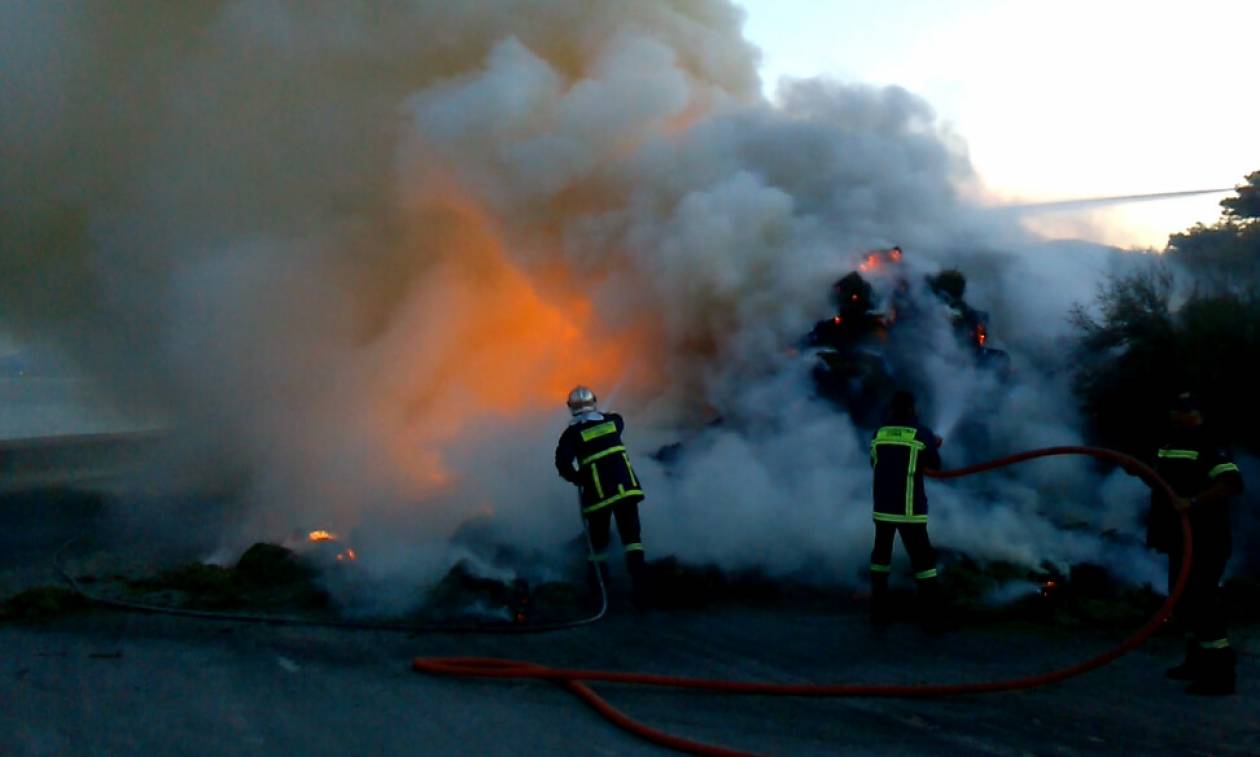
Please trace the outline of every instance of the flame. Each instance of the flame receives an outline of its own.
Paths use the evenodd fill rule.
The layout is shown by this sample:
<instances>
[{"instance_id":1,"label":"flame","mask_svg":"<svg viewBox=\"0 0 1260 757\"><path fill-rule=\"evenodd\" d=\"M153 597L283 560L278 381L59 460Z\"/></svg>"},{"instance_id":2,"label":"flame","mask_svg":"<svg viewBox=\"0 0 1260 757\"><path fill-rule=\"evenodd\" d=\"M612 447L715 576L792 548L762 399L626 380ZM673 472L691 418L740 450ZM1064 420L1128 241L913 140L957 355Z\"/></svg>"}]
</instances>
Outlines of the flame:
<instances>
[{"instance_id":1,"label":"flame","mask_svg":"<svg viewBox=\"0 0 1260 757\"><path fill-rule=\"evenodd\" d=\"M860 272L867 272L879 269L886 263L901 263L903 256L902 251L900 247L894 247L888 251L878 250L867 254L859 265L858 268Z\"/></svg>"},{"instance_id":2,"label":"flame","mask_svg":"<svg viewBox=\"0 0 1260 757\"><path fill-rule=\"evenodd\" d=\"M983 324L977 324L975 332L975 338L978 345L982 347L987 343L987 330Z\"/></svg>"},{"instance_id":3,"label":"flame","mask_svg":"<svg viewBox=\"0 0 1260 757\"><path fill-rule=\"evenodd\" d=\"M621 384L633 365L640 383L655 381L651 351L652 315L611 328L603 324L588 294L598 273L577 275L559 263L527 265L517 261L488 212L454 189L447 187L424 199L418 214L417 238L441 253L426 273L424 286L396 320L398 331L390 336L401 344L390 352L393 361L372 394L375 422L387 430L389 463L416 494L433 494L458 485L457 477L448 469L446 449L475 423L483 419L554 411L574 385L585 384L604 394ZM530 261L558 259L560 255L528 255Z\"/></svg>"},{"instance_id":4,"label":"flame","mask_svg":"<svg viewBox=\"0 0 1260 757\"><path fill-rule=\"evenodd\" d=\"M308 541L313 543L338 541L341 538L336 534L323 529L311 531L308 536ZM335 555L337 561L353 561L357 560L357 552L352 548L349 547Z\"/></svg>"}]
</instances>

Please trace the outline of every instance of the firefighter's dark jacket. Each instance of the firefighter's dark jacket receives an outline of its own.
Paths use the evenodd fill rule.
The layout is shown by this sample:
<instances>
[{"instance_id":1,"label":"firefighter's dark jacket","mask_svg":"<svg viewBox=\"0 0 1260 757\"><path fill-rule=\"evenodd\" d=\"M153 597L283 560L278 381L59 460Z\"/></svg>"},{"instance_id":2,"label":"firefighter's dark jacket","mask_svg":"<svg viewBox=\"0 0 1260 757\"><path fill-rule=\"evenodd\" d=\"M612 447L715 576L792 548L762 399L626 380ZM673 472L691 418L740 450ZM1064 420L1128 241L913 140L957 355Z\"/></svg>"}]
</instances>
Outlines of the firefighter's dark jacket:
<instances>
[{"instance_id":1,"label":"firefighter's dark jacket","mask_svg":"<svg viewBox=\"0 0 1260 757\"><path fill-rule=\"evenodd\" d=\"M587 413L576 418L562 434L555 452L555 464L560 476L580 488L582 512L587 514L621 502L637 502L645 497L621 439L625 422L618 414Z\"/></svg>"},{"instance_id":2,"label":"firefighter's dark jacket","mask_svg":"<svg viewBox=\"0 0 1260 757\"><path fill-rule=\"evenodd\" d=\"M1167 444L1158 450L1153 467L1178 495L1185 498L1192 498L1224 481L1235 493L1243 490L1243 481L1238 468L1230 458L1228 451L1201 427L1175 430ZM1188 512L1192 533L1197 545L1218 545L1226 549L1231 542L1228 514L1228 500L1222 500L1198 506L1193 505ZM1148 520L1148 545L1163 552L1179 549L1181 541L1179 517L1172 505L1163 495L1153 490Z\"/></svg>"},{"instance_id":3,"label":"firefighter's dark jacket","mask_svg":"<svg viewBox=\"0 0 1260 757\"><path fill-rule=\"evenodd\" d=\"M870 452L871 464L874 470L873 478L874 520L893 523L926 523L928 514L927 499L923 484L923 469L940 469L941 462L935 436L927 427L911 422L898 425L886 425L878 429L871 443Z\"/></svg>"}]
</instances>

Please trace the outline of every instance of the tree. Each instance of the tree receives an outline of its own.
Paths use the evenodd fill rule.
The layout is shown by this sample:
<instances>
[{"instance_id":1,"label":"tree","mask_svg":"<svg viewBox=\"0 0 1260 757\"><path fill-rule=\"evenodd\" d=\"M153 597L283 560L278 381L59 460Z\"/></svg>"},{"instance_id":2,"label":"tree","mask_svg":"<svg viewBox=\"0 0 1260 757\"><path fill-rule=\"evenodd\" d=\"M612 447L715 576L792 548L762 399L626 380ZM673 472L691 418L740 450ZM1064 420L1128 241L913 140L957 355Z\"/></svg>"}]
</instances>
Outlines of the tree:
<instances>
[{"instance_id":1,"label":"tree","mask_svg":"<svg viewBox=\"0 0 1260 757\"><path fill-rule=\"evenodd\" d=\"M1169 398L1185 388L1183 377L1177 374L1179 363L1174 357L1175 329L1171 302L1173 278L1167 268L1152 268L1129 276L1111 280L1100 288L1097 299L1100 315L1095 317L1081 305L1075 309L1071 317L1080 332L1077 351L1075 387L1090 425L1091 434L1103 445L1141 455L1159 430L1160 419L1154 409L1165 406Z\"/></svg>"},{"instance_id":2,"label":"tree","mask_svg":"<svg viewBox=\"0 0 1260 757\"><path fill-rule=\"evenodd\" d=\"M1223 214L1230 219L1241 224L1251 224L1260 219L1260 171L1256 171L1246 177L1246 184L1236 187L1237 196L1224 199L1220 204L1224 209Z\"/></svg>"},{"instance_id":3,"label":"tree","mask_svg":"<svg viewBox=\"0 0 1260 757\"><path fill-rule=\"evenodd\" d=\"M1237 291L1255 286L1260 280L1260 170L1247 176L1245 184L1236 187L1236 195L1223 199L1220 204L1223 209L1221 218L1213 225L1198 224L1185 232L1171 235L1166 250L1170 259L1199 279L1201 284L1219 291Z\"/></svg>"},{"instance_id":4,"label":"tree","mask_svg":"<svg viewBox=\"0 0 1260 757\"><path fill-rule=\"evenodd\" d=\"M1172 308L1173 280L1167 269L1155 269L1108 282L1097 296L1101 314L1096 318L1080 307L1073 314L1080 333L1075 387L1091 424L1091 432L1099 443L1134 453L1149 453L1153 441L1164 435L1165 412L1173 395L1188 390L1200 395L1206 415L1226 443L1260 452L1260 441L1253 432L1260 420L1260 393L1255 392L1255 375L1241 367L1260 358L1260 298L1254 294L1194 294L1178 308Z\"/></svg>"},{"instance_id":5,"label":"tree","mask_svg":"<svg viewBox=\"0 0 1260 757\"><path fill-rule=\"evenodd\" d=\"M1096 315L1079 306L1072 317L1078 330L1075 386L1097 442L1133 452L1144 452L1163 434L1164 412L1172 395L1190 389L1201 396L1208 419L1216 419L1217 430L1226 442L1260 452L1260 439L1251 438L1260 420L1260 392L1254 391L1255 377L1243 367L1260 360L1260 172L1253 172L1235 195L1222 201L1222 219L1212 226L1197 225L1183 233L1171 234L1164 261L1142 272L1108 281L1098 290ZM1180 305L1176 305L1174 269L1191 274Z\"/></svg>"}]
</instances>

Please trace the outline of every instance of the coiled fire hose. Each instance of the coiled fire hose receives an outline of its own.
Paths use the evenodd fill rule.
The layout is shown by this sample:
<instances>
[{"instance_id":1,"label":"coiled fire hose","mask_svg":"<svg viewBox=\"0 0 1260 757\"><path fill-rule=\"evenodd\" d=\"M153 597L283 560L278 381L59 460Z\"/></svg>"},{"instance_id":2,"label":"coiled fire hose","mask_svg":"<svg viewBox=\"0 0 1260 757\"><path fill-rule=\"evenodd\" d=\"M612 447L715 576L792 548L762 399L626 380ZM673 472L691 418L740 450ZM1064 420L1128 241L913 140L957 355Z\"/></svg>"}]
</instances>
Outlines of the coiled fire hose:
<instances>
[{"instance_id":1,"label":"coiled fire hose","mask_svg":"<svg viewBox=\"0 0 1260 757\"><path fill-rule=\"evenodd\" d=\"M733 694L779 695L809 697L869 697L924 698L1001 692L1038 687L1056 683L1095 670L1136 649L1158 630L1170 616L1185 587L1191 566L1192 537L1187 514L1180 512L1184 556L1179 573L1166 601L1149 621L1119 645L1073 666L1035 675L993 682L897 685L871 684L785 684L715 680L613 671L550 668L530 662L495 658L455 657L414 658L413 670L438 675L489 678L552 680L562 685L615 725L643 739L668 748L700 755L742 755L746 753L679 737L635 721L612 706L584 683L595 681L700 690ZM1128 473L1137 475L1156 491L1174 501L1177 493L1147 465L1125 454L1106 449L1083 446L1062 446L1034 450L950 471L925 471L925 475L938 479L951 479L972 475L1044 457L1064 455L1083 455L1118 464Z\"/></svg>"}]
</instances>

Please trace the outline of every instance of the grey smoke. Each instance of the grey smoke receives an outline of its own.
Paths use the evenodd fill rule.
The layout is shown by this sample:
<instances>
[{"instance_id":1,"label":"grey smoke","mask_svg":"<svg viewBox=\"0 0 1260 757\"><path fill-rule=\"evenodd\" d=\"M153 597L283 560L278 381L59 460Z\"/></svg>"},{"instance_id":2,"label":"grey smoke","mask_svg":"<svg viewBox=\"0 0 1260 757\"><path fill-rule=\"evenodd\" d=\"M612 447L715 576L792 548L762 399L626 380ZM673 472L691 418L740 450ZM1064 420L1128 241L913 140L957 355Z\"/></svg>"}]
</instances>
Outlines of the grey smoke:
<instances>
[{"instance_id":1,"label":"grey smoke","mask_svg":"<svg viewBox=\"0 0 1260 757\"><path fill-rule=\"evenodd\" d=\"M902 244L919 274L958 264L970 276L969 300L992 311L994 343L1011 351L1020 381L1008 389L985 383L950 346L925 361L935 396L988 428L988 450L946 446L946 460L1080 440L1062 350L1069 304L1090 299L1102 274L1131 264L1115 250L1057 250L963 203L957 188L975 180L959 138L939 125L928 103L904 90L808 79L785 86L776 105L760 97L756 52L740 35L741 12L724 0L470 3L293 3L247 0L191 6L11 3L0 9L0 160L0 318L30 339L62 344L130 411L170 417L181 435L165 467L241 503L244 514L222 537L227 548L299 529L330 527L353 535L372 576L420 582L450 562L445 539L470 517L490 513L503 537L521 546L561 551L578 529L572 492L551 471L550 448L565 421L558 396L526 396L511 409L490 394L543 385L576 357L513 331L514 303L494 300L519 275L544 301L580 295L591 302L589 334L613 340L627 328L652 339L600 392L625 385L618 402L648 495L644 534L652 553L786 572L821 566L826 576L859 576L870 538L866 441L843 416L812 397L808 355L788 351L827 309L828 286L868 248ZM1077 462L1054 462L965 484L931 487L941 545L1025 563L1093 559L1128 566L1142 561L1066 524L1131 528L1141 492ZM682 441L681 464L663 467L648 452Z\"/></svg>"}]
</instances>

